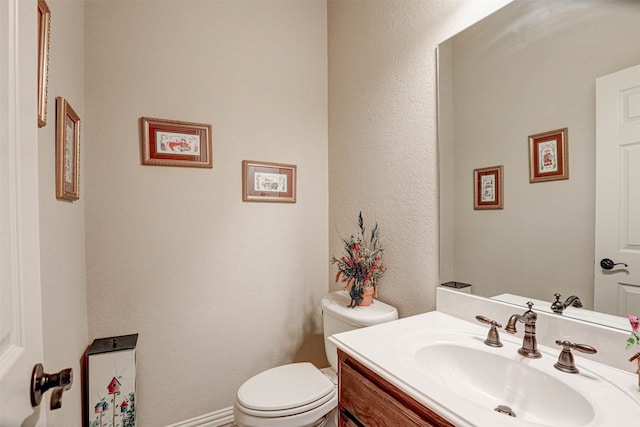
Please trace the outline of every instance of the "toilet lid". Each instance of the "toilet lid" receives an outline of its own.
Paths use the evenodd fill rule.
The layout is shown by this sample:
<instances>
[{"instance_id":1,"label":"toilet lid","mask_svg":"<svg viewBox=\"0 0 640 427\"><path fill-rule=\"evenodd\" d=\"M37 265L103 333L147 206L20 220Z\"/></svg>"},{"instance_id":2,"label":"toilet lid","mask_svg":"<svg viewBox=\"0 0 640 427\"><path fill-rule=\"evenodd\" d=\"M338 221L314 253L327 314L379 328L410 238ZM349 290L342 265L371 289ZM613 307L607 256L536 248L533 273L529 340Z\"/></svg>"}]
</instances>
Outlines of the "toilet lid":
<instances>
[{"instance_id":1,"label":"toilet lid","mask_svg":"<svg viewBox=\"0 0 640 427\"><path fill-rule=\"evenodd\" d=\"M305 362L285 365L267 370L247 380L239 389L237 393L237 401L245 408L261 411L278 411L300 407L321 400L335 392L335 384L311 363Z\"/></svg>"}]
</instances>

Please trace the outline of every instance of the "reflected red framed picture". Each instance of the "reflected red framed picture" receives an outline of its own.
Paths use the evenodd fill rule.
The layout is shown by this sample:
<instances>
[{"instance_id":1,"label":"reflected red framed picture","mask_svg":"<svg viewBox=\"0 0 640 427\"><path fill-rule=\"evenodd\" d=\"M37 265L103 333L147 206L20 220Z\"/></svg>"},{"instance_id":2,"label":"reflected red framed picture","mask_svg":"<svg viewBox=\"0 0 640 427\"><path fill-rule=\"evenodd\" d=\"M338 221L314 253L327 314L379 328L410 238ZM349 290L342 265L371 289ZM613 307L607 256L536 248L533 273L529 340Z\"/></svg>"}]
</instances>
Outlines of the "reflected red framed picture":
<instances>
[{"instance_id":1,"label":"reflected red framed picture","mask_svg":"<svg viewBox=\"0 0 640 427\"><path fill-rule=\"evenodd\" d=\"M563 128L529 136L529 159L530 183L541 182L556 180L563 180L569 178L568 163L568 128Z\"/></svg>"},{"instance_id":2,"label":"reflected red framed picture","mask_svg":"<svg viewBox=\"0 0 640 427\"><path fill-rule=\"evenodd\" d=\"M474 209L477 210L503 209L504 205L503 196L503 165L474 169L473 175L474 195Z\"/></svg>"},{"instance_id":3,"label":"reflected red framed picture","mask_svg":"<svg viewBox=\"0 0 640 427\"><path fill-rule=\"evenodd\" d=\"M141 129L142 165L174 166L208 168L212 168L212 144L211 140L212 126L208 124L207 124L143 117L140 119Z\"/></svg>"},{"instance_id":4,"label":"reflected red framed picture","mask_svg":"<svg viewBox=\"0 0 640 427\"><path fill-rule=\"evenodd\" d=\"M275 202L296 203L296 181L297 165L244 160L242 163L243 175L243 201L250 202Z\"/></svg>"}]
</instances>

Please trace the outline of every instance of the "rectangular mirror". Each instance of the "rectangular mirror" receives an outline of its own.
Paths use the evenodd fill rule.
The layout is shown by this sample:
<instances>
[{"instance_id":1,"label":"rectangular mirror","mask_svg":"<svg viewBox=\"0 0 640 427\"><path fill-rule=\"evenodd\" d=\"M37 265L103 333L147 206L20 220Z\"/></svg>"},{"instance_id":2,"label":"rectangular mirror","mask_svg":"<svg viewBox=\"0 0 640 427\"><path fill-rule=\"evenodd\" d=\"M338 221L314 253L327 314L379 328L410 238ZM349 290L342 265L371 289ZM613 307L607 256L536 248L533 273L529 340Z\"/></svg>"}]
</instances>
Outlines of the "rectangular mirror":
<instances>
[{"instance_id":1,"label":"rectangular mirror","mask_svg":"<svg viewBox=\"0 0 640 427\"><path fill-rule=\"evenodd\" d=\"M578 294L586 308L594 308L595 190L595 79L640 63L640 2L632 0L525 1L516 0L441 44L438 50L439 153L440 159L440 282L456 281L472 284L472 293L490 297L505 294L517 295L551 303L556 292L564 298ZM530 183L528 136L568 127L569 179ZM504 168L504 208L500 210L474 210L473 170L497 165Z\"/></svg>"}]
</instances>

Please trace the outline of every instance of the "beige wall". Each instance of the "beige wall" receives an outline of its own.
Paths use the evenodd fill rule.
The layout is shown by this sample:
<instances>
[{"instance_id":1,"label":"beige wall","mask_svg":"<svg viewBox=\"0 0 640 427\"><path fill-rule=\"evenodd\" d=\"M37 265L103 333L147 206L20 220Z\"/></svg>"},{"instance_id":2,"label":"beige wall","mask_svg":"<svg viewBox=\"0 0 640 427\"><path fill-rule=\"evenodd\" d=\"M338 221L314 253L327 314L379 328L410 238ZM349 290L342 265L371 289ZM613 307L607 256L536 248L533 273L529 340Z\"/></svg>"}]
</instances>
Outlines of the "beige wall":
<instances>
[{"instance_id":1,"label":"beige wall","mask_svg":"<svg viewBox=\"0 0 640 427\"><path fill-rule=\"evenodd\" d=\"M51 426L65 426L81 425L81 390L80 359L88 343L87 308L85 272L85 204L87 193L84 183L84 157L85 147L92 142L84 128L85 110L84 75L84 5L82 1L47 0L51 13L50 57L47 125L38 132L40 223L41 277L44 343L44 366L46 372L53 373L69 367L73 368L75 379L72 388L64 393L61 409L47 412L47 423ZM55 198L55 152L56 108L55 99L59 95L67 100L81 119L81 171L80 200L74 202L60 201ZM41 405L47 411L51 393L47 393Z\"/></svg>"},{"instance_id":2,"label":"beige wall","mask_svg":"<svg viewBox=\"0 0 640 427\"><path fill-rule=\"evenodd\" d=\"M586 306L593 307L595 174L595 78L640 63L640 48L629 40L640 40L640 9L637 2L579 2L560 8L555 0L548 0L543 18L539 14L542 1L536 5L526 2L510 5L509 13L492 15L487 21L466 31L452 43L453 83L453 152L455 164L444 170L452 172L454 183L452 213L455 224L452 241L454 247L453 270L447 279L473 283L475 293L487 296L508 292L551 301L555 292L579 295ZM528 135L568 127L569 180L529 184ZM473 211L472 169L504 164L504 211ZM528 12L529 19L516 18Z\"/></svg>"},{"instance_id":3,"label":"beige wall","mask_svg":"<svg viewBox=\"0 0 640 427\"><path fill-rule=\"evenodd\" d=\"M438 273L435 45L505 2L439 1L329 1L328 10L323 1L264 2L86 2L84 19L81 2L50 1L54 15L52 40L60 44L50 94L50 115L56 93L67 97L82 118L83 169L80 201L70 204L53 200L53 126L41 130L41 222L43 290L45 301L45 361L57 369L76 362L93 338L138 332L140 425L163 425L231 406L237 386L256 371L294 360L310 360L323 365L319 301L330 283L328 257L341 250L337 232L351 233L360 209L368 222L380 222L390 269L380 290L380 298L398 306L403 316L434 309ZM138 120L142 116L180 119L213 124L214 166L212 170L140 166ZM241 203L241 160L246 159L289 162L298 164L298 204ZM71 397L51 419L54 425L79 425L79 376ZM85 326L84 244L86 240L86 269L89 333ZM85 66L84 85L76 60ZM53 320L70 322L59 327Z\"/></svg>"},{"instance_id":4,"label":"beige wall","mask_svg":"<svg viewBox=\"0 0 640 427\"><path fill-rule=\"evenodd\" d=\"M389 269L382 281L378 294L381 299L398 307L401 317L435 309L435 289L438 284L438 206L436 83L436 45L502 5L506 1L370 1L366 2L330 0L328 6L329 50L329 131L330 221L329 234L331 254L339 254L342 250L340 235L347 236L354 232L358 212L362 210L366 223L379 223L385 249L385 259ZM331 268L330 277L334 277L335 268ZM340 286L332 284L332 290Z\"/></svg>"},{"instance_id":5,"label":"beige wall","mask_svg":"<svg viewBox=\"0 0 640 427\"><path fill-rule=\"evenodd\" d=\"M90 339L138 332L138 417L141 426L157 426L186 419L232 405L238 386L255 372L298 359L326 363L322 349L320 299L326 293L328 278L327 78L326 5L323 1L182 1L134 2L90 1L86 3L86 141L86 176L87 272ZM209 123L213 126L213 169L140 166L139 120L141 116ZM241 162L245 159L297 164L298 170L297 204L241 202Z\"/></svg>"}]
</instances>

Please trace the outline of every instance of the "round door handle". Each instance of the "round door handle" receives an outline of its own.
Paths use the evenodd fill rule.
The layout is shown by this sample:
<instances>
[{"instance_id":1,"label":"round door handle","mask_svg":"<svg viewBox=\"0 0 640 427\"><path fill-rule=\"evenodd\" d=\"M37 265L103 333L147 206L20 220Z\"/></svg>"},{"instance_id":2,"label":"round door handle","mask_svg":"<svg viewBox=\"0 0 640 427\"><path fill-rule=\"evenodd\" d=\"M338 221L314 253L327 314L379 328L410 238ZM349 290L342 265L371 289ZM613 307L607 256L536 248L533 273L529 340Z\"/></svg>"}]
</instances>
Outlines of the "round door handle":
<instances>
[{"instance_id":1,"label":"round door handle","mask_svg":"<svg viewBox=\"0 0 640 427\"><path fill-rule=\"evenodd\" d=\"M625 263L614 263L611 259L605 258L600 261L600 267L606 270L611 270L617 265L624 265L624 267L628 267L629 266Z\"/></svg>"}]
</instances>

